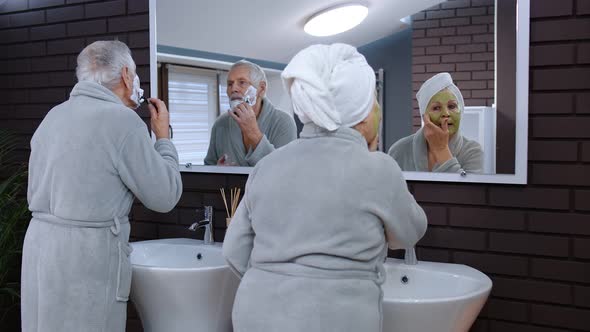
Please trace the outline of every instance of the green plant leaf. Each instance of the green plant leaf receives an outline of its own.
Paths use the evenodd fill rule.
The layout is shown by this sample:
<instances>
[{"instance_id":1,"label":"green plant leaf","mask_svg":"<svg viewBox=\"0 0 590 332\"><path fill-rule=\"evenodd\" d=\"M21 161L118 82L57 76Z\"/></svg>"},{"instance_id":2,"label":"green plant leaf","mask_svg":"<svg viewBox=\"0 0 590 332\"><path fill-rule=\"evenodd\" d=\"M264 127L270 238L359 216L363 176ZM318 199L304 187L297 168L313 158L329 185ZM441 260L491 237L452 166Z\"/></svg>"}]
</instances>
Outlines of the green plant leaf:
<instances>
[{"instance_id":1,"label":"green plant leaf","mask_svg":"<svg viewBox=\"0 0 590 332\"><path fill-rule=\"evenodd\" d=\"M22 192L26 185L27 177L26 166L15 164L12 151L17 147L18 141L14 135L5 130L0 130L0 295L2 300L8 299L9 303L2 303L4 312L0 315L0 323L10 308L18 307L20 300L19 289L20 291L19 280L9 280L10 276L8 272L16 266L21 258L23 239L30 215L25 197L23 197Z\"/></svg>"}]
</instances>

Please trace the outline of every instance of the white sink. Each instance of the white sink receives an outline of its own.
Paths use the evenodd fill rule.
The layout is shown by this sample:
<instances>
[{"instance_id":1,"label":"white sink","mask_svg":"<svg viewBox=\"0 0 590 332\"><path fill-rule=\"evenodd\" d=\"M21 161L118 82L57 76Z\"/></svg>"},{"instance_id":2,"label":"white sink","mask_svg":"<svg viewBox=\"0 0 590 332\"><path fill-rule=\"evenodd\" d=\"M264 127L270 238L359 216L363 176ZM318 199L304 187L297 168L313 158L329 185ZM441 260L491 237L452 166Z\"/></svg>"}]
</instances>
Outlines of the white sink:
<instances>
[{"instance_id":1,"label":"white sink","mask_svg":"<svg viewBox=\"0 0 590 332\"><path fill-rule=\"evenodd\" d=\"M388 258L384 264L387 275L386 280L382 287L384 292L383 307L383 332L422 332L426 331L449 332L468 332L486 301L492 286L492 281L483 273L465 265L419 261L417 265L406 265L403 260Z\"/></svg>"},{"instance_id":2,"label":"white sink","mask_svg":"<svg viewBox=\"0 0 590 332\"><path fill-rule=\"evenodd\" d=\"M134 303L143 325L144 332L189 332L232 332L231 313L234 297L240 280L230 270L222 256L221 243L206 246L201 240L183 239L162 239L131 243L133 250L131 260L133 272L130 298Z\"/></svg>"}]
</instances>

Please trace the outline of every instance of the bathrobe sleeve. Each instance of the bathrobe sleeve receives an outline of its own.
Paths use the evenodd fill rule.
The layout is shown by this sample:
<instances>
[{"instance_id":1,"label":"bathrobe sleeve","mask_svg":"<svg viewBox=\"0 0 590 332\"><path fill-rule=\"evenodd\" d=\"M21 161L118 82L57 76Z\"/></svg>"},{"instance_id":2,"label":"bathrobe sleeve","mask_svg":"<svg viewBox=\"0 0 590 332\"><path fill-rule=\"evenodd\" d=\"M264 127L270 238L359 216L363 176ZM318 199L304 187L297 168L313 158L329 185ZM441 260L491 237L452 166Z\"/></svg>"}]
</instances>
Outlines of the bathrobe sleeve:
<instances>
[{"instance_id":1,"label":"bathrobe sleeve","mask_svg":"<svg viewBox=\"0 0 590 332\"><path fill-rule=\"evenodd\" d=\"M424 234L427 227L427 217L423 210L418 204L408 189L401 170L396 163L390 160L390 169L385 182L390 186L386 195L382 196L387 200L382 203L385 209L384 213L381 216L384 223L385 233L389 248L396 249L413 247Z\"/></svg>"},{"instance_id":2,"label":"bathrobe sleeve","mask_svg":"<svg viewBox=\"0 0 590 332\"><path fill-rule=\"evenodd\" d=\"M217 128L217 122L215 122L212 128L207 154L204 160L204 164L207 165L217 165L217 160L218 162L219 157L217 154L215 146L216 146Z\"/></svg>"},{"instance_id":3,"label":"bathrobe sleeve","mask_svg":"<svg viewBox=\"0 0 590 332\"><path fill-rule=\"evenodd\" d=\"M276 149L281 147L296 139L297 137L297 131L294 119L286 114L278 113L283 111L277 111L274 116L280 116L280 120L276 121L276 128L272 128L270 136L264 135L254 150L250 148L246 154L245 159L249 166L254 166L264 157Z\"/></svg>"},{"instance_id":4,"label":"bathrobe sleeve","mask_svg":"<svg viewBox=\"0 0 590 332\"><path fill-rule=\"evenodd\" d=\"M471 141L465 145L458 155L441 164L435 164L432 171L435 172L457 173L463 170L468 173L483 173L483 152L480 146L477 142Z\"/></svg>"},{"instance_id":5,"label":"bathrobe sleeve","mask_svg":"<svg viewBox=\"0 0 590 332\"><path fill-rule=\"evenodd\" d=\"M413 135L410 135L401 139L396 142L390 147L388 151L388 155L392 157L403 171L416 171L416 167L414 166L414 162L412 144Z\"/></svg>"},{"instance_id":6,"label":"bathrobe sleeve","mask_svg":"<svg viewBox=\"0 0 590 332\"><path fill-rule=\"evenodd\" d=\"M433 167L432 172L437 172L444 173L442 172L451 173L459 173L462 169L466 171L467 172L462 166L456 157L454 157L441 164L436 163Z\"/></svg>"},{"instance_id":7,"label":"bathrobe sleeve","mask_svg":"<svg viewBox=\"0 0 590 332\"><path fill-rule=\"evenodd\" d=\"M122 181L147 208L159 212L167 212L173 209L181 197L182 191L182 182L179 170L178 155L173 143L168 139L158 139L154 146L145 126L140 126L129 132L122 141L118 155L117 170Z\"/></svg>"},{"instance_id":8,"label":"bathrobe sleeve","mask_svg":"<svg viewBox=\"0 0 590 332\"><path fill-rule=\"evenodd\" d=\"M256 171L256 167L252 172L247 181L244 195L228 228L223 243L223 255L231 269L235 273L241 278L249 267L251 254L253 249L255 234L251 223L249 201L249 192L252 181Z\"/></svg>"}]
</instances>

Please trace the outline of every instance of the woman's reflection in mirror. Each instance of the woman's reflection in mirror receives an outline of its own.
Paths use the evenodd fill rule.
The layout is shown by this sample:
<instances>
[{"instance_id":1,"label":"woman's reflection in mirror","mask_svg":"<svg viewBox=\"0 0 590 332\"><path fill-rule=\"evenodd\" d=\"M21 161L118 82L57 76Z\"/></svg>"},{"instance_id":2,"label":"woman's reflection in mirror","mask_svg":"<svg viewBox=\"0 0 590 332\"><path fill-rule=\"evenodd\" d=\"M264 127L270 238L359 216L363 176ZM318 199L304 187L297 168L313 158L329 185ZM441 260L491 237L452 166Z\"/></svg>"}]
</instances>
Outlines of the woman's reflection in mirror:
<instances>
[{"instance_id":1,"label":"woman's reflection in mirror","mask_svg":"<svg viewBox=\"0 0 590 332\"><path fill-rule=\"evenodd\" d=\"M483 151L479 143L461 135L461 119L465 107L462 95L449 73L439 73L426 81L417 92L416 96L424 125L415 133L399 140L390 147L388 154L395 159L403 171L439 172L456 173L482 173L483 167Z\"/></svg>"}]
</instances>

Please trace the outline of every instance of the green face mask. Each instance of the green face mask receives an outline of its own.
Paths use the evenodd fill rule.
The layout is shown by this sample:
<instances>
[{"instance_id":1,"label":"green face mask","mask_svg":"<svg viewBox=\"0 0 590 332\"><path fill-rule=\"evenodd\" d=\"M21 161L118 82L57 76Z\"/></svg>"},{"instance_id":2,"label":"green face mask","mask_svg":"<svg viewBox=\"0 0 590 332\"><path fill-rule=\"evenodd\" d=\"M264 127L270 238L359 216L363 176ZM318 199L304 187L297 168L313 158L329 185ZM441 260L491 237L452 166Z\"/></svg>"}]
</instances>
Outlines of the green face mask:
<instances>
[{"instance_id":1,"label":"green face mask","mask_svg":"<svg viewBox=\"0 0 590 332\"><path fill-rule=\"evenodd\" d=\"M443 117L448 115L449 119L449 126L448 127L450 135L454 135L459 130L461 118L461 113L457 99L453 93L448 90L442 90L436 94L431 98L427 107L427 113L433 123L440 127L441 127L441 121Z\"/></svg>"}]
</instances>

